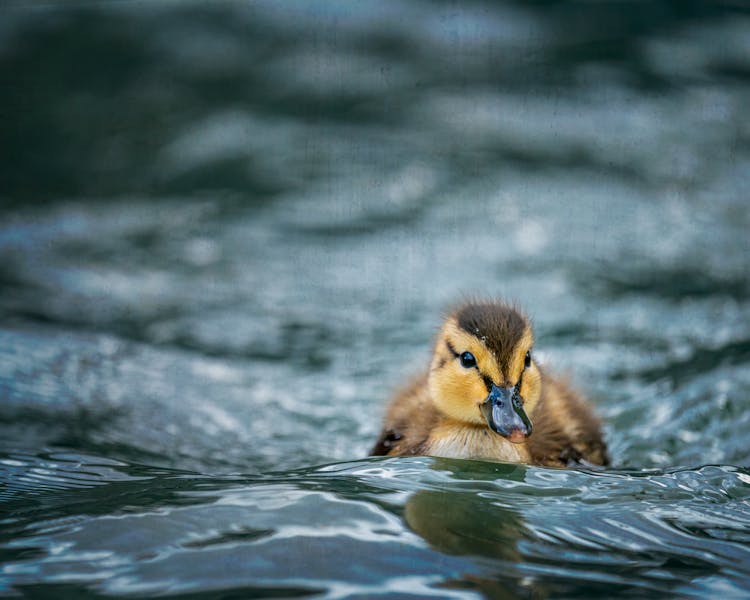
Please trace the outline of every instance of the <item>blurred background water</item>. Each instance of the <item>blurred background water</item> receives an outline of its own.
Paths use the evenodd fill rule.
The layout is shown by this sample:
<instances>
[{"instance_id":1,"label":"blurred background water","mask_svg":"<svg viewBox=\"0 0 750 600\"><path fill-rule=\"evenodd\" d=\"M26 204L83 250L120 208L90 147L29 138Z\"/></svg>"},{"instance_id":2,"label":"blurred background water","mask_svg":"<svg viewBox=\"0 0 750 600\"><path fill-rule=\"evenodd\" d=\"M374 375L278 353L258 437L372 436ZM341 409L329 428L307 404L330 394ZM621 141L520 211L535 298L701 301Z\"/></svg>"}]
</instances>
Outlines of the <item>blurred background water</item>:
<instances>
[{"instance_id":1,"label":"blurred background water","mask_svg":"<svg viewBox=\"0 0 750 600\"><path fill-rule=\"evenodd\" d=\"M750 86L750 11L746 2L329 2L4 2L0 16L0 594L43 598L170 595L193 598L267 596L560 597L585 596L742 597L750 587L750 278ZM391 390L428 359L430 341L445 309L469 293L519 300L535 320L538 356L586 391L604 417L614 468L602 473L435 459L366 459Z\"/></svg>"}]
</instances>

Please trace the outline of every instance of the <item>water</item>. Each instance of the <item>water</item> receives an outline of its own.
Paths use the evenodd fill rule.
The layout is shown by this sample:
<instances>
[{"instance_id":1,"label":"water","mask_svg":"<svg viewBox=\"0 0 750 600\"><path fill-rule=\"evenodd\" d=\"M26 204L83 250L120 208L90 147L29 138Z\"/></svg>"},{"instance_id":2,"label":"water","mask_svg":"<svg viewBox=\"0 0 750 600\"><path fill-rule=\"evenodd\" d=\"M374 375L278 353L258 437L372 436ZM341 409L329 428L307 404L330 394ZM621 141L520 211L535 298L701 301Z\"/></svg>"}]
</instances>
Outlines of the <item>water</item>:
<instances>
[{"instance_id":1,"label":"water","mask_svg":"<svg viewBox=\"0 0 750 600\"><path fill-rule=\"evenodd\" d=\"M734 597L750 589L750 369L750 203L750 86L750 13L738 3L376 3L10 3L0 9L0 153L0 594L43 598L175 595L191 598L264 596L563 597L593 596ZM470 293L517 299L535 319L537 356L584 388L605 420L613 469L595 472L425 458L367 459L388 395L426 361L431 338L446 308Z\"/></svg>"}]
</instances>

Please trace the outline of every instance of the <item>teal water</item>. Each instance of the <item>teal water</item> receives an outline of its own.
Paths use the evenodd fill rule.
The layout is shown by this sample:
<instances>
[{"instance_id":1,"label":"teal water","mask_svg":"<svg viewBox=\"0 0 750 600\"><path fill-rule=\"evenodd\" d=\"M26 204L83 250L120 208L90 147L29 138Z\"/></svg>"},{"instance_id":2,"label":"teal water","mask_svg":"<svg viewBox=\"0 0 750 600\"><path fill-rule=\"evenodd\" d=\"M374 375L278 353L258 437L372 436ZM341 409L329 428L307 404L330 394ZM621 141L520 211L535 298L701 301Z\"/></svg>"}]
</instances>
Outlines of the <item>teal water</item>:
<instances>
[{"instance_id":1,"label":"teal water","mask_svg":"<svg viewBox=\"0 0 750 600\"><path fill-rule=\"evenodd\" d=\"M91 2L18 4L0 7L0 575L0 596L71 598L175 596L193 598L296 597L744 597L750 587L750 236L750 126L750 14L741 3L451 3ZM608 471L566 470L429 458L367 459L391 390L428 360L430 340L446 307L470 293L517 299L535 319L538 358L584 389L603 417L613 465Z\"/></svg>"},{"instance_id":2,"label":"teal water","mask_svg":"<svg viewBox=\"0 0 750 600\"><path fill-rule=\"evenodd\" d=\"M750 552L746 523L750 515L750 476L747 470L716 466L661 472L586 473L443 459L370 460L253 476L220 476L148 467L87 456L60 453L41 456L14 455L1 463L8 474L6 500L14 516L3 523L5 573L16 590L32 595L75 596L92 587L98 595L144 595L168 592L192 597L277 596L363 596L389 594L424 596L577 597L582 595L681 596L743 595L747 589Z\"/></svg>"}]
</instances>

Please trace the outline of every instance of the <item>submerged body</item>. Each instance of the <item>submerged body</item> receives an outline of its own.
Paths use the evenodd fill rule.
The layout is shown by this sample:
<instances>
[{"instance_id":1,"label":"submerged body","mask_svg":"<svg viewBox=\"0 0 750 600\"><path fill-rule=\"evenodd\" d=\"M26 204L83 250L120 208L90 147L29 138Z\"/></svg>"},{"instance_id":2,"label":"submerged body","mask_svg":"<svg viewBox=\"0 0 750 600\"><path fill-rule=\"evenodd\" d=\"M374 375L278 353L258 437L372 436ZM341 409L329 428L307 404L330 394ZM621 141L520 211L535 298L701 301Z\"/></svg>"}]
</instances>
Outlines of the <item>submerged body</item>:
<instances>
[{"instance_id":1,"label":"submerged body","mask_svg":"<svg viewBox=\"0 0 750 600\"><path fill-rule=\"evenodd\" d=\"M456 458L474 458L562 467L577 464L607 465L608 459L599 421L590 406L563 381L542 370L532 357L533 334L529 320L515 308L495 301L465 304L448 317L437 338L429 370L416 378L392 399L387 410L383 429L371 455L426 455Z\"/></svg>"}]
</instances>

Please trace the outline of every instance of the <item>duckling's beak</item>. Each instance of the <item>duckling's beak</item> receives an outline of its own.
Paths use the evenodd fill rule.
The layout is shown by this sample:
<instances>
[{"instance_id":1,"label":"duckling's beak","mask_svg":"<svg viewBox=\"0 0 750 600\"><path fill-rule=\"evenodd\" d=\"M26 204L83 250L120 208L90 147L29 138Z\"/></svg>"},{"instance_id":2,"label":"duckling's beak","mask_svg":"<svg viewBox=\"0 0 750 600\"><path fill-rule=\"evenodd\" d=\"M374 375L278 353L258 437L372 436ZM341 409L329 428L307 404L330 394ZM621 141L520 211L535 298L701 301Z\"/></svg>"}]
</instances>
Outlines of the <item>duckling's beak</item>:
<instances>
[{"instance_id":1,"label":"duckling's beak","mask_svg":"<svg viewBox=\"0 0 750 600\"><path fill-rule=\"evenodd\" d=\"M520 396L513 387L500 387L493 384L487 398L480 407L491 429L515 443L523 442L532 432L532 425L523 408Z\"/></svg>"}]
</instances>

